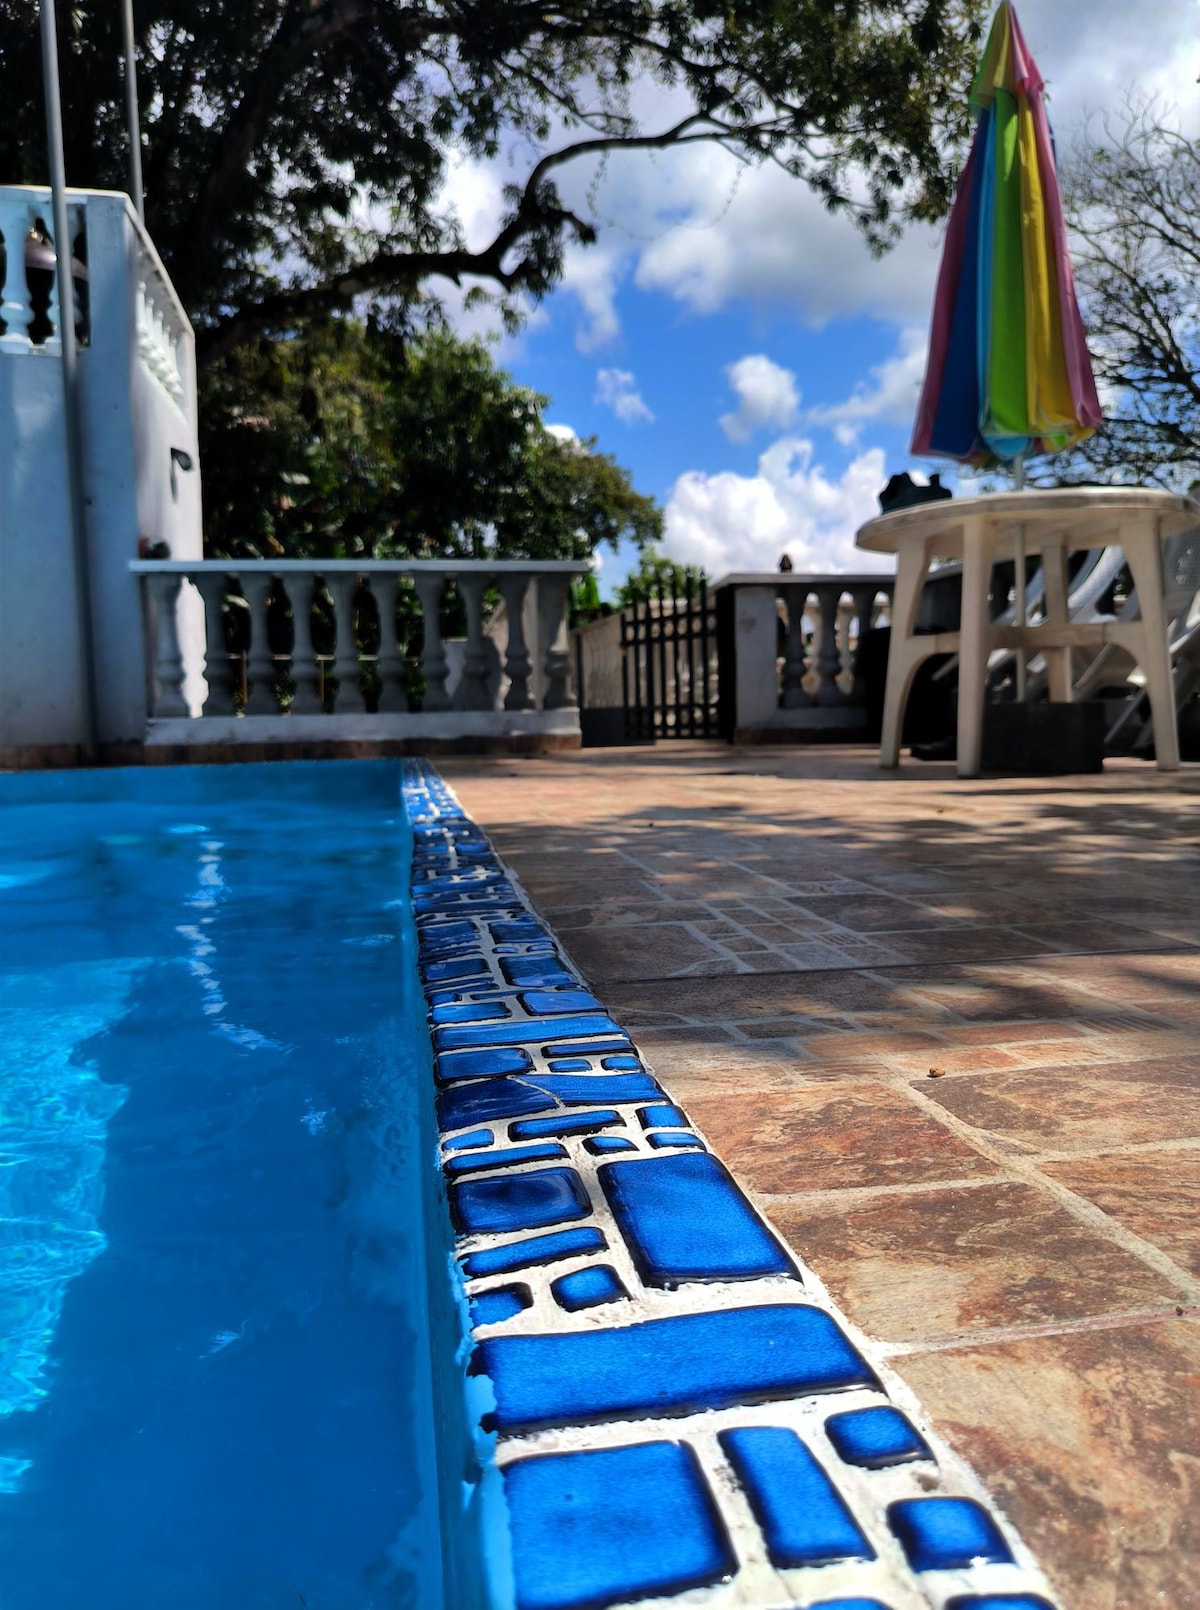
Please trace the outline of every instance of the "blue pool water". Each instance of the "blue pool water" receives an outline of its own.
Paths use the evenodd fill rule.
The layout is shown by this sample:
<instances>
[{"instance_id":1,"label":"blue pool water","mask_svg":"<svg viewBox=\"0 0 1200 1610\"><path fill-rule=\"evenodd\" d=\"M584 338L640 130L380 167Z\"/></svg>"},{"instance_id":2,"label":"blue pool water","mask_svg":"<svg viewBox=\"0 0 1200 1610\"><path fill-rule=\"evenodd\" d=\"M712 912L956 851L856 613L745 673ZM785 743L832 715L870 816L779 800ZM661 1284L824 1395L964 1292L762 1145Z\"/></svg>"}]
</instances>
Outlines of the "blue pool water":
<instances>
[{"instance_id":1,"label":"blue pool water","mask_svg":"<svg viewBox=\"0 0 1200 1610\"><path fill-rule=\"evenodd\" d=\"M409 840L392 763L322 764L0 778L0 1607L10 1610L421 1610L441 1604L419 1093L430 1053L415 973L408 899Z\"/></svg>"}]
</instances>

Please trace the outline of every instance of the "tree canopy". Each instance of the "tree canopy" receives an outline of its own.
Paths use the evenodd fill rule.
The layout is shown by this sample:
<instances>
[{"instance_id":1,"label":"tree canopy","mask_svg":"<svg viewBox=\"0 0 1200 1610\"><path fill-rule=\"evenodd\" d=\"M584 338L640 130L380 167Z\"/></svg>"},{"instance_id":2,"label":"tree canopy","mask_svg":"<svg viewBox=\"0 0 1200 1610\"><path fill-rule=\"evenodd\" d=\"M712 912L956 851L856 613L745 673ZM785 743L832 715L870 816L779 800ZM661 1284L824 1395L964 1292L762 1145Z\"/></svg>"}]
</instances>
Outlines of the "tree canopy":
<instances>
[{"instance_id":1,"label":"tree canopy","mask_svg":"<svg viewBox=\"0 0 1200 1610\"><path fill-rule=\"evenodd\" d=\"M938 216L949 202L948 161L967 125L966 90L980 34L978 0L558 0L143 0L136 11L148 226L197 327L200 362L208 365L250 338L285 334L311 318L373 299L407 312L447 281L542 296L561 273L565 243L592 240L594 224L568 207L555 180L564 163L608 152L716 142L750 161L774 161L814 187L830 207L851 211L877 247L907 218ZM118 5L76 0L60 10L68 180L79 187L126 188ZM6 182L45 182L37 7L0 7L0 173ZM447 160L454 153L509 162L506 214L490 240L469 245L443 197Z\"/></svg>"},{"instance_id":2,"label":"tree canopy","mask_svg":"<svg viewBox=\"0 0 1200 1610\"><path fill-rule=\"evenodd\" d=\"M1064 167L1064 199L1073 233L1072 254L1089 341L1106 415L1102 428L1070 454L1047 460L1038 479L1065 483L1091 479L1188 489L1200 480L1200 146L1148 105L1133 105L1123 117L1080 143Z\"/></svg>"},{"instance_id":3,"label":"tree canopy","mask_svg":"<svg viewBox=\"0 0 1200 1610\"><path fill-rule=\"evenodd\" d=\"M661 514L653 500L636 492L626 471L591 443L560 439L545 427L541 413L547 401L496 367L486 346L437 329L406 340L351 320L331 320L287 340L256 339L211 366L202 378L201 438L208 550L226 556L471 557L582 558L600 544L650 543L661 533Z\"/></svg>"}]
</instances>

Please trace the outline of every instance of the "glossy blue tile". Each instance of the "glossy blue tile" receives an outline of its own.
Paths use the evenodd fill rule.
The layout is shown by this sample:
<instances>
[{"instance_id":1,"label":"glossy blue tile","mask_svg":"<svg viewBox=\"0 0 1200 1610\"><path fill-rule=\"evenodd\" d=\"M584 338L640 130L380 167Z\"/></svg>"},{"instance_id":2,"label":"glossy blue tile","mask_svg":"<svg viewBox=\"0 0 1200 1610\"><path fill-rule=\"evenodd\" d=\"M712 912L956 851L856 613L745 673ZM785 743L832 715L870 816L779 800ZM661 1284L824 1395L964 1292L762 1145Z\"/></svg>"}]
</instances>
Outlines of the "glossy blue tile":
<instances>
[{"instance_id":1,"label":"glossy blue tile","mask_svg":"<svg viewBox=\"0 0 1200 1610\"><path fill-rule=\"evenodd\" d=\"M435 1061L435 1074L439 1083L450 1083L461 1079L487 1077L526 1072L532 1069L533 1061L528 1052L513 1048L499 1048L479 1051L448 1052L438 1056Z\"/></svg>"},{"instance_id":2,"label":"glossy blue tile","mask_svg":"<svg viewBox=\"0 0 1200 1610\"><path fill-rule=\"evenodd\" d=\"M672 1596L727 1579L735 1569L734 1556L696 1457L691 1448L668 1442L531 1457L504 1466L504 1482L512 1529L516 1610L581 1610L651 1597Z\"/></svg>"},{"instance_id":3,"label":"glossy blue tile","mask_svg":"<svg viewBox=\"0 0 1200 1610\"><path fill-rule=\"evenodd\" d=\"M631 1142L623 1138L611 1136L601 1136L586 1140L584 1144L586 1151L594 1155L602 1155L623 1152L633 1152L637 1150L636 1146Z\"/></svg>"},{"instance_id":4,"label":"glossy blue tile","mask_svg":"<svg viewBox=\"0 0 1200 1610\"><path fill-rule=\"evenodd\" d=\"M522 1004L531 1017L548 1016L563 1013L583 1013L602 1010L601 1003L593 994L579 987L577 981L572 980L576 988L549 989L523 992L520 998Z\"/></svg>"},{"instance_id":5,"label":"glossy blue tile","mask_svg":"<svg viewBox=\"0 0 1200 1610\"><path fill-rule=\"evenodd\" d=\"M852 1598L841 1598L834 1600L823 1600L811 1606L811 1610L888 1610L888 1606L877 1600L858 1597Z\"/></svg>"},{"instance_id":6,"label":"glossy blue tile","mask_svg":"<svg viewBox=\"0 0 1200 1610\"><path fill-rule=\"evenodd\" d=\"M634 1102L661 1092L653 1080L646 1074L584 1075L534 1075L538 1087L569 1106L590 1105L598 1103L619 1104Z\"/></svg>"},{"instance_id":7,"label":"glossy blue tile","mask_svg":"<svg viewBox=\"0 0 1200 1610\"><path fill-rule=\"evenodd\" d=\"M587 1134L622 1122L618 1114L611 1108L552 1117L519 1121L509 1127L509 1137L514 1140L529 1140L545 1137Z\"/></svg>"},{"instance_id":8,"label":"glossy blue tile","mask_svg":"<svg viewBox=\"0 0 1200 1610\"><path fill-rule=\"evenodd\" d=\"M651 1148L659 1150L681 1149L704 1150L703 1143L693 1133L686 1131L673 1131L659 1134L653 1134L648 1138Z\"/></svg>"},{"instance_id":9,"label":"glossy blue tile","mask_svg":"<svg viewBox=\"0 0 1200 1610\"><path fill-rule=\"evenodd\" d=\"M847 1463L869 1468L880 1468L917 1459L933 1459L932 1451L904 1415L890 1406L877 1406L835 1415L825 1421L825 1430L840 1458Z\"/></svg>"},{"instance_id":10,"label":"glossy blue tile","mask_svg":"<svg viewBox=\"0 0 1200 1610\"><path fill-rule=\"evenodd\" d=\"M617 1031L619 1036L582 1042L576 1037L575 1042L567 1045L548 1043L542 1046L543 1055L549 1058L568 1055L579 1056L601 1056L610 1052L623 1052L629 1050L631 1043L623 1032Z\"/></svg>"},{"instance_id":11,"label":"glossy blue tile","mask_svg":"<svg viewBox=\"0 0 1200 1610\"><path fill-rule=\"evenodd\" d=\"M621 1054L605 1058L602 1062L602 1067L607 1070L616 1071L633 1071L640 1070L642 1065L637 1055Z\"/></svg>"},{"instance_id":12,"label":"glossy blue tile","mask_svg":"<svg viewBox=\"0 0 1200 1610\"><path fill-rule=\"evenodd\" d=\"M554 1109L555 1103L553 1097L530 1085L514 1078L493 1078L455 1085L439 1093L436 1105L438 1128L444 1131L458 1129L477 1123L534 1115Z\"/></svg>"},{"instance_id":13,"label":"glossy blue tile","mask_svg":"<svg viewBox=\"0 0 1200 1610\"><path fill-rule=\"evenodd\" d=\"M423 978L429 983L441 983L464 979L488 978L492 975L486 960L481 957L467 956L459 959L427 963L422 968Z\"/></svg>"},{"instance_id":14,"label":"glossy blue tile","mask_svg":"<svg viewBox=\"0 0 1200 1610\"><path fill-rule=\"evenodd\" d=\"M686 1128L689 1124L687 1117L678 1107L667 1103L658 1103L642 1108L639 1113L639 1118L643 1128Z\"/></svg>"},{"instance_id":15,"label":"glossy blue tile","mask_svg":"<svg viewBox=\"0 0 1200 1610\"><path fill-rule=\"evenodd\" d=\"M471 1279L509 1272L562 1260L569 1257L607 1250L607 1240L599 1230L591 1227L581 1227L534 1237L473 1253L463 1259L463 1271L466 1278Z\"/></svg>"},{"instance_id":16,"label":"glossy blue tile","mask_svg":"<svg viewBox=\"0 0 1200 1610\"><path fill-rule=\"evenodd\" d=\"M545 987L557 985L569 985L578 981L567 969L551 957L507 957L502 959L500 965L502 974L511 985L521 987Z\"/></svg>"},{"instance_id":17,"label":"glossy blue tile","mask_svg":"<svg viewBox=\"0 0 1200 1610\"><path fill-rule=\"evenodd\" d=\"M795 1273L791 1258L748 1203L726 1170L711 1153L686 1153L618 1162L600 1167L599 1178L615 1219L645 1283L670 1288L686 1281L751 1279L766 1275Z\"/></svg>"},{"instance_id":18,"label":"glossy blue tile","mask_svg":"<svg viewBox=\"0 0 1200 1610\"><path fill-rule=\"evenodd\" d=\"M888 1506L889 1521L911 1565L918 1571L957 1569L978 1563L1012 1563L1012 1555L994 1520L980 1504L966 1498L935 1497L900 1501Z\"/></svg>"},{"instance_id":19,"label":"glossy blue tile","mask_svg":"<svg viewBox=\"0 0 1200 1610\"><path fill-rule=\"evenodd\" d=\"M453 945L478 944L479 935L474 923L464 921L460 922L447 922L435 925L426 925L421 944L422 950L434 945L441 947Z\"/></svg>"},{"instance_id":20,"label":"glossy blue tile","mask_svg":"<svg viewBox=\"0 0 1200 1610\"><path fill-rule=\"evenodd\" d=\"M781 1568L820 1565L846 1559L874 1560L875 1552L817 1460L794 1432L784 1428L756 1426L722 1432L718 1440L745 1490L764 1535L772 1563Z\"/></svg>"},{"instance_id":21,"label":"glossy blue tile","mask_svg":"<svg viewBox=\"0 0 1200 1610\"><path fill-rule=\"evenodd\" d=\"M566 1149L553 1141L530 1145L470 1152L448 1158L443 1166L447 1175L454 1178L468 1174L496 1168L511 1167L526 1163L567 1157Z\"/></svg>"},{"instance_id":22,"label":"glossy blue tile","mask_svg":"<svg viewBox=\"0 0 1200 1610\"><path fill-rule=\"evenodd\" d=\"M549 1168L530 1173L478 1180L471 1179L455 1182L450 1187L450 1209L456 1228L463 1234L501 1233L542 1227L586 1217L592 1212L586 1191L578 1175L570 1168Z\"/></svg>"},{"instance_id":23,"label":"glossy blue tile","mask_svg":"<svg viewBox=\"0 0 1200 1610\"><path fill-rule=\"evenodd\" d=\"M444 1149L449 1152L453 1152L491 1145L494 1140L494 1131L485 1128L471 1131L444 1143Z\"/></svg>"},{"instance_id":24,"label":"glossy blue tile","mask_svg":"<svg viewBox=\"0 0 1200 1610\"><path fill-rule=\"evenodd\" d=\"M946 1603L945 1610L1055 1610L1051 1603L1040 1596L1025 1594L986 1594L958 1596Z\"/></svg>"},{"instance_id":25,"label":"glossy blue tile","mask_svg":"<svg viewBox=\"0 0 1200 1610\"><path fill-rule=\"evenodd\" d=\"M573 1312L626 1298L628 1293L613 1269L606 1265L594 1264L559 1277L550 1285L553 1298L563 1309Z\"/></svg>"},{"instance_id":26,"label":"glossy blue tile","mask_svg":"<svg viewBox=\"0 0 1200 1610\"><path fill-rule=\"evenodd\" d=\"M491 1025L442 1027L435 1030L434 1037L435 1050L442 1051L497 1045L527 1044L548 1039L552 1036L571 1037L619 1032L615 1023L601 1015L579 1015L550 1019L542 1018Z\"/></svg>"},{"instance_id":27,"label":"glossy blue tile","mask_svg":"<svg viewBox=\"0 0 1200 1610\"><path fill-rule=\"evenodd\" d=\"M549 1062L548 1066L551 1073L557 1074L578 1073L586 1073L591 1071L592 1064L585 1058L560 1058Z\"/></svg>"},{"instance_id":28,"label":"glossy blue tile","mask_svg":"<svg viewBox=\"0 0 1200 1610\"><path fill-rule=\"evenodd\" d=\"M546 930L541 923L524 912L506 919L493 921L488 924L491 935L497 943L522 943L535 942L546 938Z\"/></svg>"},{"instance_id":29,"label":"glossy blue tile","mask_svg":"<svg viewBox=\"0 0 1200 1610\"><path fill-rule=\"evenodd\" d=\"M512 1016L509 1006L500 1000L486 1003L474 1002L458 1005L450 1004L434 1005L429 1015L433 1023L438 1025L480 1023L504 1020Z\"/></svg>"},{"instance_id":30,"label":"glossy blue tile","mask_svg":"<svg viewBox=\"0 0 1200 1610\"><path fill-rule=\"evenodd\" d=\"M532 1305L532 1294L524 1284L491 1289L472 1298L469 1305L472 1324L476 1326L498 1323L509 1318Z\"/></svg>"},{"instance_id":31,"label":"glossy blue tile","mask_svg":"<svg viewBox=\"0 0 1200 1610\"><path fill-rule=\"evenodd\" d=\"M572 1333L487 1339L476 1347L471 1369L491 1376L496 1398L495 1425L505 1432L521 1432L544 1426L629 1417L676 1414L877 1383L869 1367L826 1313L810 1306L774 1304L650 1320L621 1327Z\"/></svg>"}]
</instances>

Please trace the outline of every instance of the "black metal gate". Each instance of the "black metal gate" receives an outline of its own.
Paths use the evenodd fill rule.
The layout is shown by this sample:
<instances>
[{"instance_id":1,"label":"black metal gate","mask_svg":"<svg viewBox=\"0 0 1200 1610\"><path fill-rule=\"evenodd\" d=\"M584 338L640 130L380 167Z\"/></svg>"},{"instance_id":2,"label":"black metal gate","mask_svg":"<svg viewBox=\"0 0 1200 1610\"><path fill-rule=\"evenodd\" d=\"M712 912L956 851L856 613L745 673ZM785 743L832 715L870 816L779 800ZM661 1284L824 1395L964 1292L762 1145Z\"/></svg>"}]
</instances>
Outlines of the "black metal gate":
<instances>
[{"instance_id":1,"label":"black metal gate","mask_svg":"<svg viewBox=\"0 0 1200 1610\"><path fill-rule=\"evenodd\" d=\"M626 607L621 613L622 687L626 738L633 741L678 738L714 738L721 735L718 664L716 600L705 582L687 578L682 591L661 587L645 599Z\"/></svg>"}]
</instances>

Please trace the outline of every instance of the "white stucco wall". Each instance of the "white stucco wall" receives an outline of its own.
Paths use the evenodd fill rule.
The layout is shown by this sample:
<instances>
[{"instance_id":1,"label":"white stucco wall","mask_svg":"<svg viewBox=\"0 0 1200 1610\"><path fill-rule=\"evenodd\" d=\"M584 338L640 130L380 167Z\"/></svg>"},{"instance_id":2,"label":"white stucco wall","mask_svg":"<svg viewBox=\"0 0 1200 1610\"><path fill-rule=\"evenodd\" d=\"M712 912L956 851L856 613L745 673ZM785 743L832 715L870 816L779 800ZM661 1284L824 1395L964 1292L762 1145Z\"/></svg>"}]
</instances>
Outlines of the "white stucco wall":
<instances>
[{"instance_id":1,"label":"white stucco wall","mask_svg":"<svg viewBox=\"0 0 1200 1610\"><path fill-rule=\"evenodd\" d=\"M142 739L147 713L144 632L138 587L128 568L141 538L167 542L175 559L200 558L202 539L193 352L190 328L124 195L72 191L71 200L83 204L88 244L90 343L79 351L99 732L104 743ZM56 342L40 349L6 339L0 343L0 747L77 742L83 737L78 662L74 640L73 566L61 368ZM15 233L39 192L0 188L0 231ZM172 472L171 447L187 452L194 468ZM195 623L184 622L185 637L195 639Z\"/></svg>"}]
</instances>

